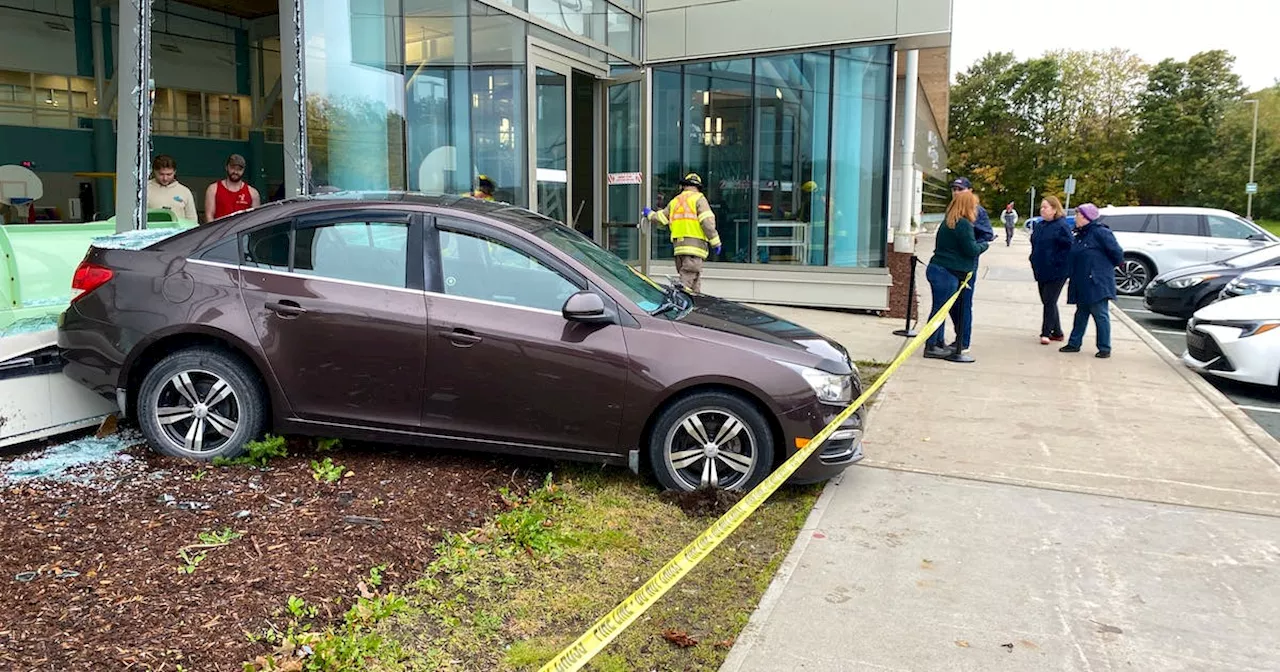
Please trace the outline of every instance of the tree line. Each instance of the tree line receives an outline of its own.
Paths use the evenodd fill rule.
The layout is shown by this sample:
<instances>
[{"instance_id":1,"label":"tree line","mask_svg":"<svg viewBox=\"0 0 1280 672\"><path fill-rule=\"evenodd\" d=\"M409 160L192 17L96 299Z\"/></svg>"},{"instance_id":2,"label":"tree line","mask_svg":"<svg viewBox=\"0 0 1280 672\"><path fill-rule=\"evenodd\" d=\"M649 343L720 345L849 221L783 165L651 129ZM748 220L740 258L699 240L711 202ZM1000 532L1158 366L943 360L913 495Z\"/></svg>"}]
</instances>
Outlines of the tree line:
<instances>
[{"instance_id":1,"label":"tree line","mask_svg":"<svg viewBox=\"0 0 1280 672\"><path fill-rule=\"evenodd\" d=\"M1246 100L1260 101L1255 181L1260 185L1253 202L1254 219L1280 219L1280 102L1280 82L1259 92L1247 92L1233 69L1235 58L1223 50L1201 52L1184 61L1166 59L1152 66L1124 48L1103 51L1055 51L1038 58L1019 60L1010 53L990 53L961 74L951 88L950 163L951 174L968 176L989 207L1000 207L1011 201L1021 210L1029 204L1030 190L1062 196L1065 179L1072 174L1078 182L1072 203L1091 201L1101 205L1187 205L1224 208L1244 215L1254 108Z\"/></svg>"}]
</instances>

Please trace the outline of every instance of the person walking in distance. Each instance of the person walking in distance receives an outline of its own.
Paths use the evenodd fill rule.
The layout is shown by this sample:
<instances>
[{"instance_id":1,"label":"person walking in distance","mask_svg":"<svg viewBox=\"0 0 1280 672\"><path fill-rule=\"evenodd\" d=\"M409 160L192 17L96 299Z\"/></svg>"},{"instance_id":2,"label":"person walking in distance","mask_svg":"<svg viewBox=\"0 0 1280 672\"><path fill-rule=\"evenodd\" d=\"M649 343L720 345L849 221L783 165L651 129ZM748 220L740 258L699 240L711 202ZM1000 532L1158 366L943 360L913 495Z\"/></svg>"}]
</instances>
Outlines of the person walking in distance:
<instances>
[{"instance_id":1,"label":"person walking in distance","mask_svg":"<svg viewBox=\"0 0 1280 672\"><path fill-rule=\"evenodd\" d=\"M682 284L694 293L701 293L701 274L704 263L712 251L718 255L722 250L722 242L717 232L715 216L702 192L703 182L696 173L690 173L681 180L682 191L673 198L664 210L654 211L646 207L642 214L651 221L656 219L660 226L670 226L670 236L673 243L676 267Z\"/></svg>"},{"instance_id":2,"label":"person walking in distance","mask_svg":"<svg viewBox=\"0 0 1280 672\"><path fill-rule=\"evenodd\" d=\"M968 275L972 273L978 257L989 246L989 242L979 242L974 235L972 221L977 218L978 199L973 193L960 191L954 194L947 211L944 225L938 229L934 253L926 269L926 277L930 285L932 297L931 319L939 313L948 299L958 291ZM959 363L972 363L974 359L955 347L945 347L945 321L929 336L923 357L934 359L944 359ZM970 323L965 314L966 306L958 298L949 312L957 334L957 343L963 343L966 337L965 331Z\"/></svg>"},{"instance_id":3,"label":"person walking in distance","mask_svg":"<svg viewBox=\"0 0 1280 672\"><path fill-rule=\"evenodd\" d=\"M964 304L964 312L967 322L963 331L964 337L960 342L962 351L968 351L971 346L973 310L973 295L975 290L978 271L978 259L975 259L973 270L974 274L970 280L968 288L962 293L959 302ZM984 252L995 239L995 235L990 221L988 212L979 203L977 207L977 215L975 220L971 220L976 242L989 244L982 248ZM973 194L971 181L967 178L962 177L953 181L951 185L953 196L958 193L968 193Z\"/></svg>"},{"instance_id":4,"label":"person walking in distance","mask_svg":"<svg viewBox=\"0 0 1280 672\"><path fill-rule=\"evenodd\" d=\"M198 215L193 195L189 189L178 181L176 175L176 161L170 156L161 154L153 159L153 172L147 188L147 209L163 209L171 211L182 221L198 222Z\"/></svg>"},{"instance_id":5,"label":"person walking in distance","mask_svg":"<svg viewBox=\"0 0 1280 672\"><path fill-rule=\"evenodd\" d=\"M1001 215L1001 220L1004 225L1006 236L1006 247L1010 246L1015 231L1018 218L1018 214L1014 208L1012 203L1008 203Z\"/></svg>"},{"instance_id":6,"label":"person walking in distance","mask_svg":"<svg viewBox=\"0 0 1280 672\"><path fill-rule=\"evenodd\" d=\"M1035 227L1031 233L1032 250L1029 258L1042 302L1042 324L1040 332L1040 344L1047 345L1052 341L1064 341L1058 308L1058 301L1070 272L1069 255L1073 245L1073 236L1060 200L1054 196L1048 196L1040 203L1040 215L1043 221Z\"/></svg>"},{"instance_id":7,"label":"person walking in distance","mask_svg":"<svg viewBox=\"0 0 1280 672\"><path fill-rule=\"evenodd\" d=\"M256 189L242 180L246 165L245 159L241 155L233 154L228 157L225 166L226 177L212 184L207 188L205 196L205 209L206 223L234 213L258 207L261 203L260 195Z\"/></svg>"},{"instance_id":8,"label":"person walking in distance","mask_svg":"<svg viewBox=\"0 0 1280 672\"><path fill-rule=\"evenodd\" d=\"M1109 303L1117 297L1114 269L1123 263L1123 250L1110 229L1099 218L1099 210L1093 203L1086 203L1077 207L1074 240L1069 256L1069 274L1068 303L1076 305L1073 329L1066 345L1059 349L1066 354L1080 352L1090 316L1094 321L1096 329L1097 357L1105 359L1111 356L1111 334L1109 312Z\"/></svg>"}]
</instances>

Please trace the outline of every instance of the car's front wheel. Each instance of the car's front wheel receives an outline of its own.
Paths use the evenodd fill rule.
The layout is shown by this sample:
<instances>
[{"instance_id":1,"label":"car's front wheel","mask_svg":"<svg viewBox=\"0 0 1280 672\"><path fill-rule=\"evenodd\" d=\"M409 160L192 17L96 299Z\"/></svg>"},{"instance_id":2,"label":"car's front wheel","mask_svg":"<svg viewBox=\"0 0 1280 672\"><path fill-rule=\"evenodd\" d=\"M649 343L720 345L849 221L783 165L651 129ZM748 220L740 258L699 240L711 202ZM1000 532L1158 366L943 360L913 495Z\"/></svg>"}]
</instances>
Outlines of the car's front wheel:
<instances>
[{"instance_id":1,"label":"car's front wheel","mask_svg":"<svg viewBox=\"0 0 1280 672\"><path fill-rule=\"evenodd\" d=\"M193 348L174 353L164 358L145 375L138 394L138 423L153 448L167 455L205 460L235 457L243 452L247 443L262 434L267 414L265 395L254 371L240 359L220 350L209 348Z\"/></svg>"},{"instance_id":2,"label":"car's front wheel","mask_svg":"<svg viewBox=\"0 0 1280 672\"><path fill-rule=\"evenodd\" d=\"M649 439L649 458L655 477L668 490L689 491L706 488L730 490L748 490L761 482L771 470L774 457L773 436L766 419L754 404L734 395L718 392L702 392L683 398L665 409L656 421Z\"/></svg>"},{"instance_id":3,"label":"car's front wheel","mask_svg":"<svg viewBox=\"0 0 1280 672\"><path fill-rule=\"evenodd\" d=\"M1115 271L1117 290L1120 294L1130 296L1142 294L1153 277L1153 270L1149 262L1134 256L1126 256L1123 262Z\"/></svg>"}]
</instances>

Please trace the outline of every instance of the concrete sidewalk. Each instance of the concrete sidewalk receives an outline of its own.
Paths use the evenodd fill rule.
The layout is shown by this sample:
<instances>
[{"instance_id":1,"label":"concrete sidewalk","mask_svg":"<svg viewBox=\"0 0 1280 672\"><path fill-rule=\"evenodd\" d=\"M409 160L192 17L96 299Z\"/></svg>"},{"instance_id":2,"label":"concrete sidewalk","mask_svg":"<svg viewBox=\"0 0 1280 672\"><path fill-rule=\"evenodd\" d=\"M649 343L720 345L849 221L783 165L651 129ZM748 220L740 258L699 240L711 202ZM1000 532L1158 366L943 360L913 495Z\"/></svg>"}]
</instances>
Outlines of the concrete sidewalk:
<instances>
[{"instance_id":1,"label":"concrete sidewalk","mask_svg":"<svg viewBox=\"0 0 1280 672\"><path fill-rule=\"evenodd\" d=\"M976 295L972 366L913 357L886 386L871 415L866 460L827 488L771 587L722 669L729 672L771 670L1275 670L1280 657L1280 470L1276 441L1249 428L1211 386L1194 384L1168 355L1154 350L1125 320L1113 319L1114 358L1095 360L1089 333L1084 353L1068 355L1038 344L1039 302L1027 264L1028 242L1021 232L1011 248L996 245L985 255ZM823 328L836 314L787 314L843 340L857 359L880 359L885 346L875 330L894 327L874 318L847 316L841 329ZM930 240L922 237L921 261L928 261Z\"/></svg>"}]
</instances>

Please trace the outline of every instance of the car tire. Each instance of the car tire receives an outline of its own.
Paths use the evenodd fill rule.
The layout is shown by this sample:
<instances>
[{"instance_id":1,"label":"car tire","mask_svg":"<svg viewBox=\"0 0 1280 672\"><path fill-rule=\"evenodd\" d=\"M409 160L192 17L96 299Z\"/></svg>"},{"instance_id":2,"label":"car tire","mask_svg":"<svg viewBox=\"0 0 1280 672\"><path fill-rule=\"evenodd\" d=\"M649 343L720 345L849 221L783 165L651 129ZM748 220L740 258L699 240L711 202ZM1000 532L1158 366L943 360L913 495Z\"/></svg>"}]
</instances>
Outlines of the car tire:
<instances>
[{"instance_id":1,"label":"car tire","mask_svg":"<svg viewBox=\"0 0 1280 672\"><path fill-rule=\"evenodd\" d=\"M243 453L248 442L262 435L268 415L266 396L255 370L238 357L220 349L201 347L178 351L164 358L146 373L138 392L137 413L139 426L152 448L165 455L202 460L235 457Z\"/></svg>"},{"instance_id":2,"label":"car tire","mask_svg":"<svg viewBox=\"0 0 1280 672\"><path fill-rule=\"evenodd\" d=\"M746 491L758 485L772 470L774 458L774 441L769 422L756 405L738 396L721 392L700 392L680 399L663 410L655 421L649 439L648 458L655 477L666 490L691 491L710 486L724 490Z\"/></svg>"},{"instance_id":3,"label":"car tire","mask_svg":"<svg viewBox=\"0 0 1280 672\"><path fill-rule=\"evenodd\" d=\"M1131 296L1141 295L1154 277L1154 270L1149 261L1133 255L1126 255L1121 266L1117 267L1115 273L1117 292L1122 295Z\"/></svg>"}]
</instances>

